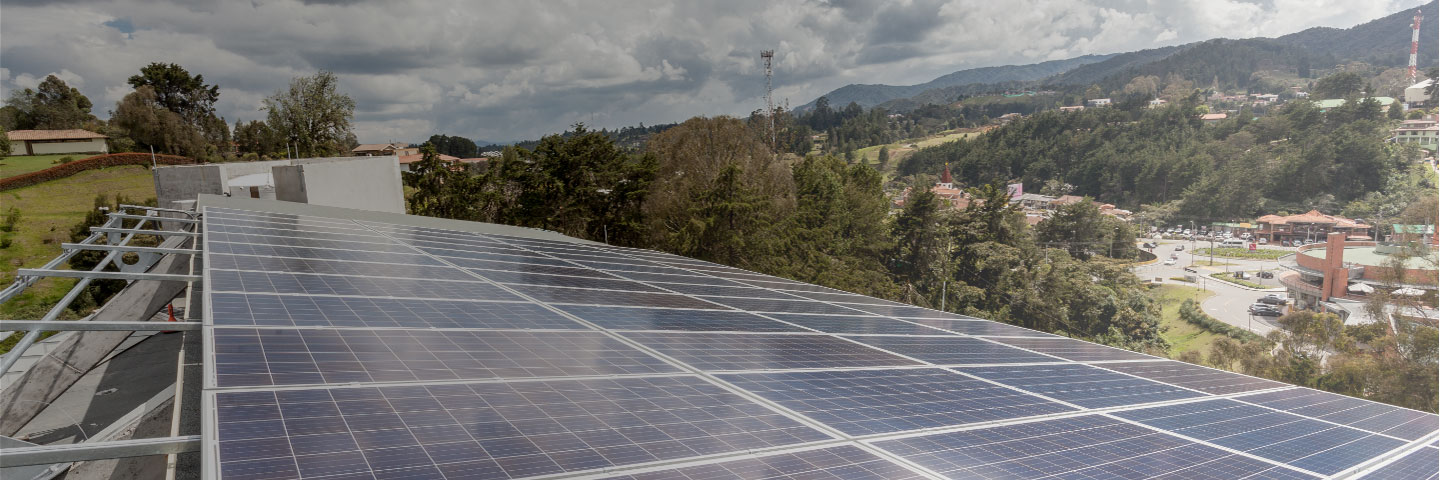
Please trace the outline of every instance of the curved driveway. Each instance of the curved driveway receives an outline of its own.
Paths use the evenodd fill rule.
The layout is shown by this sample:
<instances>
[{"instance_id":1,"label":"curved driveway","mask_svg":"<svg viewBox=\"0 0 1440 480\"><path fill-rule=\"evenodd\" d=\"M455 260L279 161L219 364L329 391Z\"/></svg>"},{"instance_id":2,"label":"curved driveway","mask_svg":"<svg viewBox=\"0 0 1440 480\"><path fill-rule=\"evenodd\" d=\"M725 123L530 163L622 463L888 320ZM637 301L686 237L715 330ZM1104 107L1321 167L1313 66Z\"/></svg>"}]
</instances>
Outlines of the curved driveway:
<instances>
[{"instance_id":1,"label":"curved driveway","mask_svg":"<svg viewBox=\"0 0 1440 480\"><path fill-rule=\"evenodd\" d=\"M1136 267L1133 271L1142 278L1162 278L1163 283L1203 288L1216 294L1201 302L1202 309L1211 316L1226 323L1264 335L1278 327L1274 317L1256 317L1248 314L1248 307L1257 299L1269 293L1284 295L1284 290L1275 279L1250 279L1272 288L1262 291L1253 290L1208 277L1210 273L1240 270L1251 272L1262 270L1279 271L1278 261L1272 260L1248 260L1215 258L1215 262L1232 264L1227 266L1194 266L1195 273L1183 271L1185 267L1197 262L1207 262L1210 257L1192 255L1193 248L1209 248L1209 241L1192 242L1173 240L1161 240L1159 246L1153 250L1161 261L1151 265ZM1176 282L1169 278L1195 274L1199 283ZM1167 266L1162 263L1172 252L1180 255L1176 265ZM1177 252L1173 248L1183 244L1185 250Z\"/></svg>"}]
</instances>

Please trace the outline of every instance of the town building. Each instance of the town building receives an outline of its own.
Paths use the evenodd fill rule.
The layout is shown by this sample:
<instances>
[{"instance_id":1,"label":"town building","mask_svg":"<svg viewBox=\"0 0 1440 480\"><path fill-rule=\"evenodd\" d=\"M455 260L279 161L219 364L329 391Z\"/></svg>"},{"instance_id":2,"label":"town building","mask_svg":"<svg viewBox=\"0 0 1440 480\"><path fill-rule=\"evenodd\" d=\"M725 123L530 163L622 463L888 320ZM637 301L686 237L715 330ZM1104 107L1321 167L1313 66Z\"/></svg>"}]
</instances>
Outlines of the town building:
<instances>
[{"instance_id":1,"label":"town building","mask_svg":"<svg viewBox=\"0 0 1440 480\"><path fill-rule=\"evenodd\" d=\"M105 135L80 129L70 129L66 130L15 130L6 133L10 142L12 155L44 155L82 153L104 154L108 152Z\"/></svg>"},{"instance_id":2,"label":"town building","mask_svg":"<svg viewBox=\"0 0 1440 480\"><path fill-rule=\"evenodd\" d=\"M1434 152L1440 145L1440 115L1427 115L1423 118L1406 120L1402 122L1401 126L1391 131L1393 135L1390 141L1402 144L1415 144L1419 147Z\"/></svg>"},{"instance_id":3,"label":"town building","mask_svg":"<svg viewBox=\"0 0 1440 480\"><path fill-rule=\"evenodd\" d=\"M1059 107L1059 111L1064 112L1076 111L1080 111L1086 108L1082 105L1077 105L1075 106L1065 106Z\"/></svg>"},{"instance_id":4,"label":"town building","mask_svg":"<svg viewBox=\"0 0 1440 480\"><path fill-rule=\"evenodd\" d=\"M1342 106L1346 103L1346 99L1324 99L1314 101L1313 104L1323 112L1329 109ZM1392 97L1370 97L1369 99L1378 102L1382 109L1388 109L1390 105L1398 101Z\"/></svg>"},{"instance_id":5,"label":"town building","mask_svg":"<svg viewBox=\"0 0 1440 480\"><path fill-rule=\"evenodd\" d=\"M1403 95L1404 101L1411 106L1418 106L1430 99L1426 94L1426 90L1435 80L1426 78L1425 80L1410 86L1405 89Z\"/></svg>"},{"instance_id":6,"label":"town building","mask_svg":"<svg viewBox=\"0 0 1440 480\"><path fill-rule=\"evenodd\" d=\"M414 165L422 160L424 155L417 153L413 154L410 154L398 156L398 161L402 170L408 172L414 171ZM439 158L442 162L457 162L461 160L459 157L443 154L438 154Z\"/></svg>"},{"instance_id":7,"label":"town building","mask_svg":"<svg viewBox=\"0 0 1440 480\"><path fill-rule=\"evenodd\" d=\"M1370 231L1373 226L1353 220L1321 213L1315 209L1303 214L1285 216L1267 215L1257 219L1258 228L1255 233L1260 238L1264 238L1271 244L1295 243L1296 241L1315 242L1323 240L1329 233L1343 233L1345 238L1371 240Z\"/></svg>"},{"instance_id":8,"label":"town building","mask_svg":"<svg viewBox=\"0 0 1440 480\"><path fill-rule=\"evenodd\" d=\"M1298 308L1325 311L1341 315L1349 323L1363 323L1374 320L1366 310L1366 301L1378 292L1388 293L1387 318L1379 319L1395 330L1400 322L1416 323L1436 327L1437 274L1435 249L1427 245L1415 250L1415 244L1379 243L1368 241L1348 240L1344 232L1333 232L1326 235L1324 243L1302 246L1296 253L1279 259L1281 266L1289 271L1281 274L1279 279ZM1403 252L1410 255L1397 273L1394 256Z\"/></svg>"},{"instance_id":9,"label":"town building","mask_svg":"<svg viewBox=\"0 0 1440 480\"><path fill-rule=\"evenodd\" d=\"M1228 115L1225 113L1208 113L1202 115L1201 118L1202 122L1207 125L1212 125L1220 122L1228 118Z\"/></svg>"},{"instance_id":10,"label":"town building","mask_svg":"<svg viewBox=\"0 0 1440 480\"><path fill-rule=\"evenodd\" d=\"M395 143L372 144L362 144L352 149L351 154L354 156L385 156L392 155L400 157L419 154L419 147L408 147L403 143Z\"/></svg>"},{"instance_id":11,"label":"town building","mask_svg":"<svg viewBox=\"0 0 1440 480\"><path fill-rule=\"evenodd\" d=\"M158 205L163 208L183 210L191 208L197 195L206 194L293 202L396 213L403 213L405 209L399 166L395 156L339 157L277 160L258 162L239 162L163 167L154 168L152 172Z\"/></svg>"},{"instance_id":12,"label":"town building","mask_svg":"<svg viewBox=\"0 0 1440 480\"><path fill-rule=\"evenodd\" d=\"M1106 106L1111 104L1111 98L1100 98L1098 99L1093 99L1087 100L1087 104L1092 107Z\"/></svg>"},{"instance_id":13,"label":"town building","mask_svg":"<svg viewBox=\"0 0 1440 480\"><path fill-rule=\"evenodd\" d=\"M1158 108L1163 106L1169 103L1163 99L1153 99L1148 102L1149 108Z\"/></svg>"}]
</instances>

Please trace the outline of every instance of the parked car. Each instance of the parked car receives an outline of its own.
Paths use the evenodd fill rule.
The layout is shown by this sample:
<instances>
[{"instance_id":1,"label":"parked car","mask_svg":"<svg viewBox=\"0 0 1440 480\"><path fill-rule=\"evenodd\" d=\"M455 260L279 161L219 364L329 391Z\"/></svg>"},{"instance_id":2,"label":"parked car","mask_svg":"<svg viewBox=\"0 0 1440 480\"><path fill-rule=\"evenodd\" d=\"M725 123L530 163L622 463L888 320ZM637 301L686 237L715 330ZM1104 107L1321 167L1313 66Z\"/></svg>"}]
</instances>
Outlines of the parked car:
<instances>
[{"instance_id":1,"label":"parked car","mask_svg":"<svg viewBox=\"0 0 1440 480\"><path fill-rule=\"evenodd\" d=\"M1289 247L1291 246L1291 242L1288 240L1283 240L1281 245L1284 247Z\"/></svg>"},{"instance_id":2,"label":"parked car","mask_svg":"<svg viewBox=\"0 0 1440 480\"><path fill-rule=\"evenodd\" d=\"M1249 314L1257 316L1267 316L1278 317L1284 314L1277 308L1273 306L1265 304L1254 304L1249 307Z\"/></svg>"},{"instance_id":3,"label":"parked car","mask_svg":"<svg viewBox=\"0 0 1440 480\"><path fill-rule=\"evenodd\" d=\"M1190 273L1197 273L1196 269L1186 266L1188 267L1184 267L1183 270Z\"/></svg>"},{"instance_id":4,"label":"parked car","mask_svg":"<svg viewBox=\"0 0 1440 480\"><path fill-rule=\"evenodd\" d=\"M1270 305L1284 305L1288 302L1285 298L1278 295L1273 294L1269 294L1264 296L1257 299L1257 303L1265 304Z\"/></svg>"},{"instance_id":5,"label":"parked car","mask_svg":"<svg viewBox=\"0 0 1440 480\"><path fill-rule=\"evenodd\" d=\"M1184 250L1184 246L1182 245L1177 245L1174 250L1177 251L1182 251Z\"/></svg>"},{"instance_id":6,"label":"parked car","mask_svg":"<svg viewBox=\"0 0 1440 480\"><path fill-rule=\"evenodd\" d=\"M1257 273L1257 277L1264 279L1271 279L1274 277L1274 273L1269 271L1262 271Z\"/></svg>"},{"instance_id":7,"label":"parked car","mask_svg":"<svg viewBox=\"0 0 1440 480\"><path fill-rule=\"evenodd\" d=\"M1176 264L1176 259L1172 258L1168 259L1166 259L1163 263L1163 265L1172 266Z\"/></svg>"},{"instance_id":8,"label":"parked car","mask_svg":"<svg viewBox=\"0 0 1440 480\"><path fill-rule=\"evenodd\" d=\"M1258 239L1258 243L1261 245L1267 245L1268 243L1268 239L1263 237L1262 237Z\"/></svg>"}]
</instances>

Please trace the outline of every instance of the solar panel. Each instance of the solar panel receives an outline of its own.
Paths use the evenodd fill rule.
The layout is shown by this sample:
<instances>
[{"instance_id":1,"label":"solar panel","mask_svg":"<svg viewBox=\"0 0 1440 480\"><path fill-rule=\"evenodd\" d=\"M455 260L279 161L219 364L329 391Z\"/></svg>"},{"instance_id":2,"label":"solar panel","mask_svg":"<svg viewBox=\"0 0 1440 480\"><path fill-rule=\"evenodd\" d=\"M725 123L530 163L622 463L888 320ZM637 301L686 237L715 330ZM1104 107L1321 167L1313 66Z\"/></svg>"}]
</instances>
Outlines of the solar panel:
<instances>
[{"instance_id":1,"label":"solar panel","mask_svg":"<svg viewBox=\"0 0 1440 480\"><path fill-rule=\"evenodd\" d=\"M1205 394L1085 365L1073 364L1057 364L1053 365L1040 365L956 368L958 371L1087 408L1101 408L1149 403L1197 397Z\"/></svg>"},{"instance_id":2,"label":"solar panel","mask_svg":"<svg viewBox=\"0 0 1440 480\"><path fill-rule=\"evenodd\" d=\"M1013 363L1056 362L1061 360L1052 357L1031 353L979 339L954 336L921 337L917 336L851 336L846 338L902 355L939 365L951 365Z\"/></svg>"},{"instance_id":3,"label":"solar panel","mask_svg":"<svg viewBox=\"0 0 1440 480\"><path fill-rule=\"evenodd\" d=\"M862 313L857 311L821 302L805 300L784 300L729 297L708 297L701 297L709 301L739 309L757 312L772 312L851 315Z\"/></svg>"},{"instance_id":4,"label":"solar panel","mask_svg":"<svg viewBox=\"0 0 1440 480\"><path fill-rule=\"evenodd\" d=\"M1430 447L1425 447L1416 450L1393 462L1383 466L1359 478L1370 480L1400 479L1431 480L1440 479L1440 455L1440 451Z\"/></svg>"},{"instance_id":5,"label":"solar panel","mask_svg":"<svg viewBox=\"0 0 1440 480\"><path fill-rule=\"evenodd\" d=\"M599 332L436 330L267 329L228 328L215 330L215 365L219 386L252 386L487 379L560 376L668 373L678 369Z\"/></svg>"},{"instance_id":6,"label":"solar panel","mask_svg":"<svg viewBox=\"0 0 1440 480\"><path fill-rule=\"evenodd\" d=\"M1432 476L1437 468L1416 451L1435 451L1436 416L1144 355L990 321L903 304L659 252L581 242L493 233L506 227L424 220L428 227L209 207L205 209L206 380L205 460L218 478L516 478L540 476L647 478L904 478L939 475L960 478L1308 478L1336 474Z\"/></svg>"},{"instance_id":7,"label":"solar panel","mask_svg":"<svg viewBox=\"0 0 1440 480\"><path fill-rule=\"evenodd\" d=\"M1054 475L1069 478L1318 478L1243 456L1100 415L1089 415L1062 419L912 437L876 442L877 446L949 478L1040 478Z\"/></svg>"},{"instance_id":8,"label":"solar panel","mask_svg":"<svg viewBox=\"0 0 1440 480\"><path fill-rule=\"evenodd\" d=\"M520 300L521 298L476 278L468 281L384 278L360 276L241 271L211 269L208 290L214 292L266 293L324 295L464 299L477 298L493 300Z\"/></svg>"},{"instance_id":9,"label":"solar panel","mask_svg":"<svg viewBox=\"0 0 1440 480\"><path fill-rule=\"evenodd\" d=\"M287 295L215 293L210 297L216 326L272 326L397 328L401 327L448 328L585 329L583 325L536 304L525 302L490 302L360 297L330 297Z\"/></svg>"},{"instance_id":10,"label":"solar panel","mask_svg":"<svg viewBox=\"0 0 1440 480\"><path fill-rule=\"evenodd\" d=\"M835 315L790 314L773 313L766 315L776 319L793 323L824 332L831 333L862 334L930 335L943 334L943 331L913 323L890 318L869 316Z\"/></svg>"},{"instance_id":11,"label":"solar panel","mask_svg":"<svg viewBox=\"0 0 1440 480\"><path fill-rule=\"evenodd\" d=\"M898 480L919 479L924 477L897 464L884 460L869 452L849 445L818 450L810 450L714 463L605 478L616 480L664 480L669 479L708 480L728 478L762 480L880 480L893 479Z\"/></svg>"},{"instance_id":12,"label":"solar panel","mask_svg":"<svg viewBox=\"0 0 1440 480\"><path fill-rule=\"evenodd\" d=\"M560 309L605 328L620 330L677 330L702 331L798 332L806 330L750 313L733 311L642 308L575 305L561 305Z\"/></svg>"},{"instance_id":13,"label":"solar panel","mask_svg":"<svg viewBox=\"0 0 1440 480\"><path fill-rule=\"evenodd\" d=\"M1155 360L1155 357L1087 342L1064 338L997 338L996 341L1033 351L1069 360L1084 362L1112 360Z\"/></svg>"},{"instance_id":14,"label":"solar panel","mask_svg":"<svg viewBox=\"0 0 1440 480\"><path fill-rule=\"evenodd\" d=\"M1417 440L1440 429L1440 418L1436 415L1377 403L1351 397L1308 389L1300 388L1239 397L1239 400L1348 426L1375 433L1380 433L1406 440Z\"/></svg>"},{"instance_id":15,"label":"solar panel","mask_svg":"<svg viewBox=\"0 0 1440 480\"><path fill-rule=\"evenodd\" d=\"M1229 400L1212 400L1184 406L1165 406L1113 413L1118 417L1127 418L1155 427L1322 474L1333 475L1403 445L1403 441L1317 420Z\"/></svg>"},{"instance_id":16,"label":"solar panel","mask_svg":"<svg viewBox=\"0 0 1440 480\"><path fill-rule=\"evenodd\" d=\"M722 379L848 434L858 436L1035 416L1075 410L1071 407L940 369L904 369L758 373L718 375Z\"/></svg>"},{"instance_id":17,"label":"solar panel","mask_svg":"<svg viewBox=\"0 0 1440 480\"><path fill-rule=\"evenodd\" d=\"M216 396L216 411L222 427L218 434L220 471L225 478L283 478L357 474L377 477L518 478L826 440L830 437L692 376L501 383L488 383L225 393Z\"/></svg>"},{"instance_id":18,"label":"solar panel","mask_svg":"<svg viewBox=\"0 0 1440 480\"><path fill-rule=\"evenodd\" d=\"M914 365L918 363L897 356L830 336L818 335L747 334L656 332L624 332L624 336L663 353L695 368L706 371L856 367Z\"/></svg>"},{"instance_id":19,"label":"solar panel","mask_svg":"<svg viewBox=\"0 0 1440 480\"><path fill-rule=\"evenodd\" d=\"M1177 361L1157 361L1152 362L1100 363L1092 365L1148 379L1180 386L1213 394L1228 394L1288 386L1283 383L1212 369Z\"/></svg>"}]
</instances>

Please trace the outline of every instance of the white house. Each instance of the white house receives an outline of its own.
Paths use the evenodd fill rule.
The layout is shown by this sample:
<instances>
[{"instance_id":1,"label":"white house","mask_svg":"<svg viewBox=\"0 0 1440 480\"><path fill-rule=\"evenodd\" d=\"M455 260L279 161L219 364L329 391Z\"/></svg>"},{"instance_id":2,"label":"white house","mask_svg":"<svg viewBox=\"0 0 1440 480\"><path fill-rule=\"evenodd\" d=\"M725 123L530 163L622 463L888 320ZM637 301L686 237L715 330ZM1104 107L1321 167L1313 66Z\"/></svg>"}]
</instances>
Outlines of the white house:
<instances>
[{"instance_id":1,"label":"white house","mask_svg":"<svg viewBox=\"0 0 1440 480\"><path fill-rule=\"evenodd\" d=\"M1399 143L1413 143L1427 150L1433 151L1440 147L1440 120L1434 115L1427 115L1420 119L1405 120L1400 127L1392 130L1392 141Z\"/></svg>"},{"instance_id":2,"label":"white house","mask_svg":"<svg viewBox=\"0 0 1440 480\"><path fill-rule=\"evenodd\" d=\"M1433 79L1427 79L1423 81L1406 88L1403 95L1405 103L1413 105L1419 104L1427 100L1425 93L1426 88L1433 82Z\"/></svg>"},{"instance_id":3,"label":"white house","mask_svg":"<svg viewBox=\"0 0 1440 480\"><path fill-rule=\"evenodd\" d=\"M1092 107L1096 107L1103 106L1111 104L1111 98L1100 98L1096 99L1091 99L1086 102Z\"/></svg>"},{"instance_id":4,"label":"white house","mask_svg":"<svg viewBox=\"0 0 1440 480\"><path fill-rule=\"evenodd\" d=\"M83 153L94 153L99 154L108 153L106 141L106 136L100 134L79 129L69 130L15 130L7 133L11 146L12 155L41 155Z\"/></svg>"}]
</instances>

